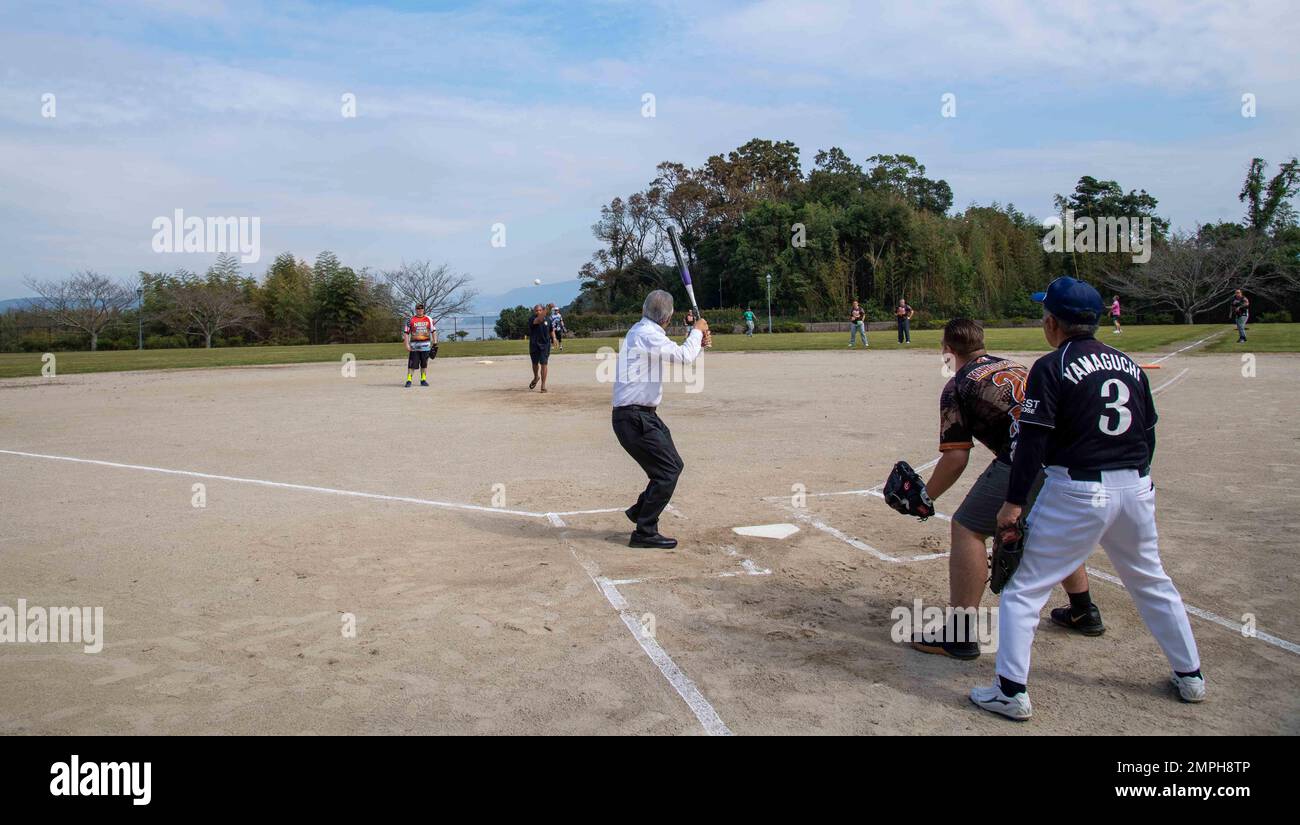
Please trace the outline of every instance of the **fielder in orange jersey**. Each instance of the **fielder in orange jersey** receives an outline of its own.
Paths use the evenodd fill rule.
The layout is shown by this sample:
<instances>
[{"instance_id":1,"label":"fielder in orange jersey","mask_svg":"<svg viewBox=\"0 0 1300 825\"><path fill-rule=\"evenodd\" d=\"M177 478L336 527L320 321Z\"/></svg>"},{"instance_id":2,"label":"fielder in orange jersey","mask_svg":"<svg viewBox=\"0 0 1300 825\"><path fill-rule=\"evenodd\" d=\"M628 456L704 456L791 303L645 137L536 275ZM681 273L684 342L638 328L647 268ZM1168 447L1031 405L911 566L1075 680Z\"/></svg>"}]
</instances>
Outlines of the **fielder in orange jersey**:
<instances>
[{"instance_id":1,"label":"fielder in orange jersey","mask_svg":"<svg viewBox=\"0 0 1300 825\"><path fill-rule=\"evenodd\" d=\"M425 307L422 302L415 306L415 314L406 321L403 327L403 341L408 353L408 370L404 387L411 387L413 378L413 372L418 365L420 371L420 386L429 387L427 380L427 367L430 359L436 357L437 349L437 337L436 322L425 314Z\"/></svg>"}]
</instances>

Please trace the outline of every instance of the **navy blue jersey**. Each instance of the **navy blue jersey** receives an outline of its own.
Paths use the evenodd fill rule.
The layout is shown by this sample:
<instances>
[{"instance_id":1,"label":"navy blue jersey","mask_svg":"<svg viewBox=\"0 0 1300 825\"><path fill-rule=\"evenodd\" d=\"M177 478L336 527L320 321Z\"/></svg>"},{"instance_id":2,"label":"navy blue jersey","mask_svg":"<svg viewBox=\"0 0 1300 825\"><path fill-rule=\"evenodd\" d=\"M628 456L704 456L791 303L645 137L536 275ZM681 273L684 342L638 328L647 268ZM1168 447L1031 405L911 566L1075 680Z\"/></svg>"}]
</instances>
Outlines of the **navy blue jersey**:
<instances>
[{"instance_id":1,"label":"navy blue jersey","mask_svg":"<svg viewBox=\"0 0 1300 825\"><path fill-rule=\"evenodd\" d=\"M540 320L534 315L529 321L529 332L530 346L536 348L549 348L551 344L552 324L550 317L542 316Z\"/></svg>"},{"instance_id":2,"label":"navy blue jersey","mask_svg":"<svg viewBox=\"0 0 1300 825\"><path fill-rule=\"evenodd\" d=\"M1142 369L1126 355L1086 334L1069 339L1055 352L1040 358L1031 368L1019 417L1021 432L1028 427L1050 428L1042 463L1081 470L1147 469L1151 459L1151 433L1158 420L1148 379Z\"/></svg>"}]
</instances>

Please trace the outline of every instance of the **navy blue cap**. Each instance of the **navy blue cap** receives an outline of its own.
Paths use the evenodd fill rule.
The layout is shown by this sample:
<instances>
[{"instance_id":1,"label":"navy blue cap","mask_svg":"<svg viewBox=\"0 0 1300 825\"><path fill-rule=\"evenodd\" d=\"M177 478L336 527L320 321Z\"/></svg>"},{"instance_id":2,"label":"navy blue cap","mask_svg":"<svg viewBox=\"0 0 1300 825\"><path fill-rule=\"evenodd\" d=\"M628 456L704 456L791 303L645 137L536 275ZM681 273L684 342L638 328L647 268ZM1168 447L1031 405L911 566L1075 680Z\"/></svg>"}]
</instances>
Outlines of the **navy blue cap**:
<instances>
[{"instance_id":1,"label":"navy blue cap","mask_svg":"<svg viewBox=\"0 0 1300 825\"><path fill-rule=\"evenodd\" d=\"M1096 289L1087 283L1067 276L1055 279L1045 292L1035 292L1030 297L1035 302L1042 303L1051 314L1064 321L1075 323L1097 323L1103 312L1102 298Z\"/></svg>"}]
</instances>

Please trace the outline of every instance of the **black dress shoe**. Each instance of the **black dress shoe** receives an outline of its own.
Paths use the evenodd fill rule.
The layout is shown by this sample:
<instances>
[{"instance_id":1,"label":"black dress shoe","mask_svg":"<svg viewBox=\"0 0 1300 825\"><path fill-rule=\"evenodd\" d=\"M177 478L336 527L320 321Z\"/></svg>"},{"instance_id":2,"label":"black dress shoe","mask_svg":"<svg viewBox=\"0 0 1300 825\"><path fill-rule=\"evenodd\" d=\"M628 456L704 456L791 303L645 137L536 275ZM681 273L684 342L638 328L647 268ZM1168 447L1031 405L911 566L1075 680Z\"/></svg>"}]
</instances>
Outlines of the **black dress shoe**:
<instances>
[{"instance_id":1,"label":"black dress shoe","mask_svg":"<svg viewBox=\"0 0 1300 825\"><path fill-rule=\"evenodd\" d=\"M663 549L671 549L677 547L677 540L662 535L658 533L652 535L648 535L637 532L632 532L628 547L640 548Z\"/></svg>"}]
</instances>

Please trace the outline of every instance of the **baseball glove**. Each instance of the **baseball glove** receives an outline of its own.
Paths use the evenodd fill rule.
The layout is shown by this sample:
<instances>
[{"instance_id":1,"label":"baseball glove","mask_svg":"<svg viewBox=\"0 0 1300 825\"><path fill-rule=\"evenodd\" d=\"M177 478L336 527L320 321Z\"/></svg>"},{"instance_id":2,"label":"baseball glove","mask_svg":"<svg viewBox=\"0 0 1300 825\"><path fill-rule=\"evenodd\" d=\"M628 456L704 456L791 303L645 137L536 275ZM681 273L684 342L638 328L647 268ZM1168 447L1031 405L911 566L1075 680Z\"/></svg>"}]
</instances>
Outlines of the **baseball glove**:
<instances>
[{"instance_id":1,"label":"baseball glove","mask_svg":"<svg viewBox=\"0 0 1300 825\"><path fill-rule=\"evenodd\" d=\"M935 509L924 482L912 467L906 461L899 461L894 466L884 486L883 493L886 503L892 508L905 515L917 516L922 522L934 514Z\"/></svg>"},{"instance_id":2,"label":"baseball glove","mask_svg":"<svg viewBox=\"0 0 1300 825\"><path fill-rule=\"evenodd\" d=\"M437 354L439 345L437 343L433 343L430 347L430 360L436 359Z\"/></svg>"},{"instance_id":3,"label":"baseball glove","mask_svg":"<svg viewBox=\"0 0 1300 825\"><path fill-rule=\"evenodd\" d=\"M999 594L1015 573L1021 563L1027 534L1025 521L1023 515L1017 519L1014 528L1014 537L1007 535L1005 541L1003 531L998 531L995 537L990 564L990 574L989 585L992 593Z\"/></svg>"}]
</instances>

